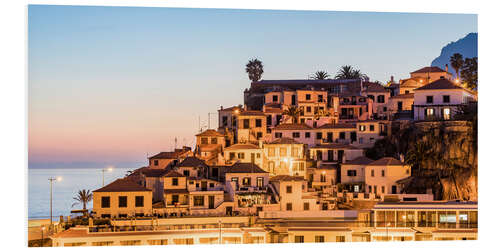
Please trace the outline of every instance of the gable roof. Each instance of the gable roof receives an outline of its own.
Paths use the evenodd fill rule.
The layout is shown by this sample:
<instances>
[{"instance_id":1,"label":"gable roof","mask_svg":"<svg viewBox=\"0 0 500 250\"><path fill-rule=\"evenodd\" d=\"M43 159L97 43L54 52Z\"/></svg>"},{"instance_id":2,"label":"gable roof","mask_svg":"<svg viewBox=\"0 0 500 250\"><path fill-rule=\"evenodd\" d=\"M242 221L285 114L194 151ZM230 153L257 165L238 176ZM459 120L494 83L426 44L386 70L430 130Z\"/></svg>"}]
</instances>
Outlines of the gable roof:
<instances>
[{"instance_id":1,"label":"gable roof","mask_svg":"<svg viewBox=\"0 0 500 250\"><path fill-rule=\"evenodd\" d=\"M161 152L148 158L149 159L176 159L180 157L181 155L191 151L191 148L189 147L185 147L181 149L175 149L174 151L168 152Z\"/></svg>"},{"instance_id":2,"label":"gable roof","mask_svg":"<svg viewBox=\"0 0 500 250\"><path fill-rule=\"evenodd\" d=\"M431 72L429 73L440 72L446 72L446 71L440 68L435 66L430 66L432 67L424 67L420 69L410 73L410 74L415 73L426 73Z\"/></svg>"},{"instance_id":3,"label":"gable roof","mask_svg":"<svg viewBox=\"0 0 500 250\"><path fill-rule=\"evenodd\" d=\"M365 165L370 163L374 161L373 160L364 156L361 156L354 159L353 160L347 161L341 165Z\"/></svg>"},{"instance_id":4,"label":"gable roof","mask_svg":"<svg viewBox=\"0 0 500 250\"><path fill-rule=\"evenodd\" d=\"M392 99L413 99L414 97L414 93L408 93L406 94L401 94L390 97Z\"/></svg>"},{"instance_id":5,"label":"gable roof","mask_svg":"<svg viewBox=\"0 0 500 250\"><path fill-rule=\"evenodd\" d=\"M244 163L238 162L227 168L226 173L268 173L259 167L255 164L251 163Z\"/></svg>"},{"instance_id":6,"label":"gable roof","mask_svg":"<svg viewBox=\"0 0 500 250\"><path fill-rule=\"evenodd\" d=\"M140 171L146 177L159 177L163 176L166 172L168 172L170 168L160 169L148 168Z\"/></svg>"},{"instance_id":7,"label":"gable roof","mask_svg":"<svg viewBox=\"0 0 500 250\"><path fill-rule=\"evenodd\" d=\"M205 167L207 166L205 162L202 160L196 157L192 156L188 157L186 157L183 161L179 163L176 167L197 167L202 166L200 167Z\"/></svg>"},{"instance_id":8,"label":"gable roof","mask_svg":"<svg viewBox=\"0 0 500 250\"><path fill-rule=\"evenodd\" d=\"M136 183L132 181L125 179L118 179L113 182L99 189L92 191L95 192L135 192L146 191L151 192L151 190Z\"/></svg>"},{"instance_id":9,"label":"gable roof","mask_svg":"<svg viewBox=\"0 0 500 250\"><path fill-rule=\"evenodd\" d=\"M291 138L287 137L284 137L280 138L266 144L304 144L302 143L301 143Z\"/></svg>"},{"instance_id":10,"label":"gable roof","mask_svg":"<svg viewBox=\"0 0 500 250\"><path fill-rule=\"evenodd\" d=\"M366 87L365 91L368 92L391 92L385 88L380 84L373 82L363 82L363 86Z\"/></svg>"},{"instance_id":11,"label":"gable roof","mask_svg":"<svg viewBox=\"0 0 500 250\"><path fill-rule=\"evenodd\" d=\"M439 79L435 81L416 89L415 90L415 91L420 90L434 90L453 89L459 89L466 90L461 87L455 84L449 80L447 79Z\"/></svg>"},{"instance_id":12,"label":"gable roof","mask_svg":"<svg viewBox=\"0 0 500 250\"><path fill-rule=\"evenodd\" d=\"M372 162L366 165L373 166L401 166L405 164L402 162L392 157L384 157L380 159Z\"/></svg>"},{"instance_id":13,"label":"gable roof","mask_svg":"<svg viewBox=\"0 0 500 250\"><path fill-rule=\"evenodd\" d=\"M312 129L311 127L306 124L302 123L283 123L274 127L274 130L308 130Z\"/></svg>"},{"instance_id":14,"label":"gable roof","mask_svg":"<svg viewBox=\"0 0 500 250\"><path fill-rule=\"evenodd\" d=\"M309 147L312 149L349 149L361 149L350 144L336 143L327 143L325 144L319 144Z\"/></svg>"},{"instance_id":15,"label":"gable roof","mask_svg":"<svg viewBox=\"0 0 500 250\"><path fill-rule=\"evenodd\" d=\"M264 112L256 110L245 110L240 112L240 116L265 116Z\"/></svg>"},{"instance_id":16,"label":"gable roof","mask_svg":"<svg viewBox=\"0 0 500 250\"><path fill-rule=\"evenodd\" d=\"M185 177L185 176L174 170L169 170L171 171L167 171L169 172L165 174L164 177Z\"/></svg>"},{"instance_id":17,"label":"gable roof","mask_svg":"<svg viewBox=\"0 0 500 250\"><path fill-rule=\"evenodd\" d=\"M218 132L213 129L208 129L196 135L197 136L211 136L224 137L224 135Z\"/></svg>"}]
</instances>

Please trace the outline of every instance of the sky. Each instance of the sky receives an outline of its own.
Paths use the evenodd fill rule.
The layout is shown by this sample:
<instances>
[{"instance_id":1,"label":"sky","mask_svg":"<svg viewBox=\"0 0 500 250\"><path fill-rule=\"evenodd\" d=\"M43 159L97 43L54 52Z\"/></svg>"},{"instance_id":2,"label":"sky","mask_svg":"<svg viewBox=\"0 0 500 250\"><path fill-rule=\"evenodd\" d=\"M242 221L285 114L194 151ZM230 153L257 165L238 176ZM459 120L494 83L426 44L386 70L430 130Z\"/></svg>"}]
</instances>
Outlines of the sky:
<instances>
[{"instance_id":1,"label":"sky","mask_svg":"<svg viewBox=\"0 0 500 250\"><path fill-rule=\"evenodd\" d=\"M219 108L243 104L243 91L251 85L245 70L248 59L259 58L264 64L263 79L304 79L318 70L326 70L333 76L342 65L352 65L368 75L372 81L387 82L392 74L396 79L408 78L410 72L429 65L445 45L477 30L477 15L465 14L424 14L362 12L190 9L145 7L105 7L30 5L28 9L28 157L29 167L97 167L111 165L127 167L145 165L148 156L173 149L177 137L177 146L193 145L200 126L208 128L208 113L216 113ZM210 128L217 128L216 114L212 114Z\"/></svg>"}]
</instances>

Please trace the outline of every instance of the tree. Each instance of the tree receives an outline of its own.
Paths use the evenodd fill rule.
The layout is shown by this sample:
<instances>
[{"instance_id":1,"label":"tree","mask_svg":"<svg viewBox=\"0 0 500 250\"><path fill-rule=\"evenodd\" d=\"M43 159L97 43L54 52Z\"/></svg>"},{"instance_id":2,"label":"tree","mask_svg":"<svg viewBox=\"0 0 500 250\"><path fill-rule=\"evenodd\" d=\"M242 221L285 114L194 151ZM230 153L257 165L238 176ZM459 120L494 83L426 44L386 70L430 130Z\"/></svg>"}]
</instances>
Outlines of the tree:
<instances>
[{"instance_id":1,"label":"tree","mask_svg":"<svg viewBox=\"0 0 500 250\"><path fill-rule=\"evenodd\" d=\"M93 194L89 191L91 190L81 189L83 190L79 190L77 194L73 199L77 201L71 205L74 207L75 205L82 204L83 206L83 210L86 210L87 205L91 200L92 202Z\"/></svg>"},{"instance_id":2,"label":"tree","mask_svg":"<svg viewBox=\"0 0 500 250\"><path fill-rule=\"evenodd\" d=\"M311 76L309 77L316 80L325 80L330 78L330 76L327 71L325 71L319 70L321 71L317 71Z\"/></svg>"},{"instance_id":3,"label":"tree","mask_svg":"<svg viewBox=\"0 0 500 250\"><path fill-rule=\"evenodd\" d=\"M261 78L264 71L263 69L263 65L261 61L255 58L256 59L249 60L247 64L246 65L246 71L248 74L249 79L253 82L259 81Z\"/></svg>"},{"instance_id":4,"label":"tree","mask_svg":"<svg viewBox=\"0 0 500 250\"><path fill-rule=\"evenodd\" d=\"M302 110L299 108L295 106L289 106L288 109L283 112L283 116L284 115L288 116L292 118L292 123L297 123Z\"/></svg>"},{"instance_id":5,"label":"tree","mask_svg":"<svg viewBox=\"0 0 500 250\"><path fill-rule=\"evenodd\" d=\"M478 71L477 57L473 57L475 58L466 58L462 66L460 73L463 79L462 79L468 88L473 90L477 88L478 80L478 76L477 69Z\"/></svg>"},{"instance_id":6,"label":"tree","mask_svg":"<svg viewBox=\"0 0 500 250\"><path fill-rule=\"evenodd\" d=\"M335 77L335 79L361 79L366 80L368 79L367 75L363 74L359 69L354 69L354 67L350 65L345 65L340 68Z\"/></svg>"},{"instance_id":7,"label":"tree","mask_svg":"<svg viewBox=\"0 0 500 250\"><path fill-rule=\"evenodd\" d=\"M453 67L456 73L457 79L461 78L459 76L459 72L462 67L464 63L464 61L462 55L458 53L454 53L450 58L450 63L452 67Z\"/></svg>"}]
</instances>

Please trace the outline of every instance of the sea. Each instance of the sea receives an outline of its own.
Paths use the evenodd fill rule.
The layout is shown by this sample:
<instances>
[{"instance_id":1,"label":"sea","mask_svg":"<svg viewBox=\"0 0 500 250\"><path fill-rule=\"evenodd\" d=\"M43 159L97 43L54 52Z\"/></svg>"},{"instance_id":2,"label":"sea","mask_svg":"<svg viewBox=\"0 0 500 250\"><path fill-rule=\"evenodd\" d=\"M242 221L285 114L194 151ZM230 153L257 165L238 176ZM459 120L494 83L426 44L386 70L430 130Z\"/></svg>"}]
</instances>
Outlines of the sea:
<instances>
[{"instance_id":1,"label":"sea","mask_svg":"<svg viewBox=\"0 0 500 250\"><path fill-rule=\"evenodd\" d=\"M71 210L75 210L82 209L82 204L73 205L76 201L73 199L81 189L87 189L92 191L102 187L103 177L102 169L88 168L80 168L62 169L28 169L28 192L27 196L28 204L28 219L48 219L50 216L50 185L49 178L59 178L61 181L54 181L52 189L53 193L53 219L58 220L60 215L67 216L71 215ZM104 173L104 180L105 186L116 179L124 177L131 168L114 168L112 171ZM92 208L92 201L87 206L87 208Z\"/></svg>"}]
</instances>

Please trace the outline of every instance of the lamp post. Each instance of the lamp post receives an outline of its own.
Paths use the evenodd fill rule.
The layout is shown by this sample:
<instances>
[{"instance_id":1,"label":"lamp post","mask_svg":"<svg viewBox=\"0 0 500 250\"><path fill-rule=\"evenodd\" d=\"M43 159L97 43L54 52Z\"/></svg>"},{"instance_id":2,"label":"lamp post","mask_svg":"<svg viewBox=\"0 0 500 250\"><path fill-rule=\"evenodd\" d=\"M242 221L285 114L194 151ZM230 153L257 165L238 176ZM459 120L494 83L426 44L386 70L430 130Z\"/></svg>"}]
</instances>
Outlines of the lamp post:
<instances>
[{"instance_id":1,"label":"lamp post","mask_svg":"<svg viewBox=\"0 0 500 250\"><path fill-rule=\"evenodd\" d=\"M52 217L53 199L53 182L56 181L61 181L61 177L53 178L55 177L51 177L48 179L50 183L50 228L52 228Z\"/></svg>"},{"instance_id":2,"label":"lamp post","mask_svg":"<svg viewBox=\"0 0 500 250\"><path fill-rule=\"evenodd\" d=\"M102 186L104 186L104 173L106 172L110 172L112 171L112 167L107 167L109 168L102 169Z\"/></svg>"}]
</instances>

